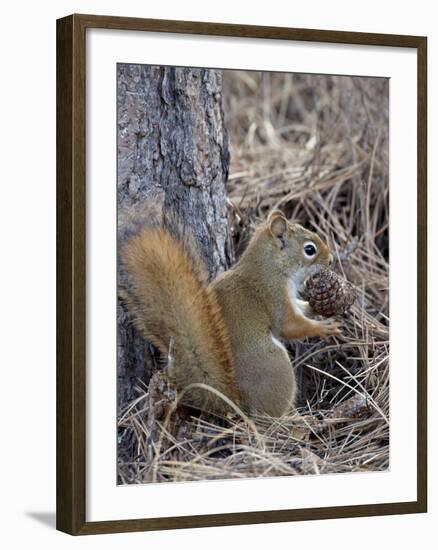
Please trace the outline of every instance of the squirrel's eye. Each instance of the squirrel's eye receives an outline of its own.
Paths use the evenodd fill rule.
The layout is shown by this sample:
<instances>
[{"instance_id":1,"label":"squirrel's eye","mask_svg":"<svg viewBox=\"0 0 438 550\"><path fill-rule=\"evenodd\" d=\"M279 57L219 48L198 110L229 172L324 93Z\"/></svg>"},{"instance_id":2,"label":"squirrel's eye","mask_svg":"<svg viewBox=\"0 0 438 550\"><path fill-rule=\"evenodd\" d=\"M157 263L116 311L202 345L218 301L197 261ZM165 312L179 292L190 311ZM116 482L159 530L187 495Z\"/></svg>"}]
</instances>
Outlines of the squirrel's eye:
<instances>
[{"instance_id":1,"label":"squirrel's eye","mask_svg":"<svg viewBox=\"0 0 438 550\"><path fill-rule=\"evenodd\" d=\"M313 243L309 242L307 243L305 243L303 248L304 252L305 255L310 258L316 255L316 247Z\"/></svg>"}]
</instances>

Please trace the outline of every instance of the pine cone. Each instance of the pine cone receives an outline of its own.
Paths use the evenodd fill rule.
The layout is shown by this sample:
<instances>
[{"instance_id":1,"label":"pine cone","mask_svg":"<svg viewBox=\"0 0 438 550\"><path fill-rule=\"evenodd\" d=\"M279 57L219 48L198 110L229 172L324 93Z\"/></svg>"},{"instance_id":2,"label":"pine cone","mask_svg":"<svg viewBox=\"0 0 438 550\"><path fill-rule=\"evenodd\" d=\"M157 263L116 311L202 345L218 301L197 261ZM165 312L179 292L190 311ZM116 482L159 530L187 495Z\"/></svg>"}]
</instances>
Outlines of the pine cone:
<instances>
[{"instance_id":1,"label":"pine cone","mask_svg":"<svg viewBox=\"0 0 438 550\"><path fill-rule=\"evenodd\" d=\"M335 315L344 313L353 303L356 297L352 285L334 272L324 268L307 279L305 283L305 296L314 312L325 317L330 317Z\"/></svg>"}]
</instances>

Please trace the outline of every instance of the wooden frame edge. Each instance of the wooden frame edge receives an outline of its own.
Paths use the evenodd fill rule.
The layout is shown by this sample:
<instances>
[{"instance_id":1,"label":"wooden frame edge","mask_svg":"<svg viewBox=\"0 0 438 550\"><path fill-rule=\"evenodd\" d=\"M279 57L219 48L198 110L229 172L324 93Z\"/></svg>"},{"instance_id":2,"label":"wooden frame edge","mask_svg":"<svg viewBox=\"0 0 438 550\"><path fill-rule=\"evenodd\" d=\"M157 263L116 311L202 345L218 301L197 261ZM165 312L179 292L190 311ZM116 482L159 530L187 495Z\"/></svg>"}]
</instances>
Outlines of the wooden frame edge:
<instances>
[{"instance_id":1,"label":"wooden frame edge","mask_svg":"<svg viewBox=\"0 0 438 550\"><path fill-rule=\"evenodd\" d=\"M420 37L417 49L417 283L418 287L417 292L417 498L421 512L427 512L427 480L428 476L427 441L427 161L428 157L427 148L428 143L427 120L427 37Z\"/></svg>"},{"instance_id":2,"label":"wooden frame edge","mask_svg":"<svg viewBox=\"0 0 438 550\"><path fill-rule=\"evenodd\" d=\"M57 20L57 144L56 148L57 162L57 366L57 417L56 421L57 455L56 461L57 497L56 526L60 530L72 534L77 534L85 523L85 298L85 78L85 56L84 43L77 17L72 16Z\"/></svg>"},{"instance_id":3,"label":"wooden frame edge","mask_svg":"<svg viewBox=\"0 0 438 550\"><path fill-rule=\"evenodd\" d=\"M427 37L338 31L147 19L75 14L57 20L57 309L57 501L56 526L58 530L74 535L81 535L184 528L282 522L427 512L427 282ZM417 48L418 124L417 178L418 182L418 308L417 467L417 500L410 502L222 514L91 522L86 522L85 432L85 221L85 33L87 28L123 29L239 37L342 43Z\"/></svg>"},{"instance_id":4,"label":"wooden frame edge","mask_svg":"<svg viewBox=\"0 0 438 550\"><path fill-rule=\"evenodd\" d=\"M131 30L191 34L200 34L204 35L283 40L312 41L318 42L348 44L418 48L425 37L410 35L405 35L327 30L314 29L248 25L211 22L199 22L175 20L136 18L132 17L106 16L83 14L74 14L73 16L78 23L85 28L101 28L119 30L127 29Z\"/></svg>"}]
</instances>

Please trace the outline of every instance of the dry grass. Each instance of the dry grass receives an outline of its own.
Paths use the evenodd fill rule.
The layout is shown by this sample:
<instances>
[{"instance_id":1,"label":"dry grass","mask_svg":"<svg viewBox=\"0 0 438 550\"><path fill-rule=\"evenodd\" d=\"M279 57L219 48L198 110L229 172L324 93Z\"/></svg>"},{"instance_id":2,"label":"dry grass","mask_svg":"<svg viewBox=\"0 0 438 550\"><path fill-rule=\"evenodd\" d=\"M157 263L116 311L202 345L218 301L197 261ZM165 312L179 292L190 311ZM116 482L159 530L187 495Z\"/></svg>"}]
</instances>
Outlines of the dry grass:
<instances>
[{"instance_id":1,"label":"dry grass","mask_svg":"<svg viewBox=\"0 0 438 550\"><path fill-rule=\"evenodd\" d=\"M231 147L231 162L228 186L230 216L237 256L242 252L255 223L264 218L272 207L282 208L289 217L317 231L335 251L338 271L345 274L357 289L358 301L343 319L344 329L342 336L327 342L315 339L288 344L300 386L299 416L292 415L277 419L263 417L251 419L237 413L232 418L220 419L206 415L190 415L176 405L175 397L162 373L157 373L147 388L138 388L138 399L126 407L118 423L125 443L119 454L119 483L130 483L333 473L387 469L389 465L389 422L388 199L388 82L382 79L224 71L224 107Z\"/></svg>"}]
</instances>

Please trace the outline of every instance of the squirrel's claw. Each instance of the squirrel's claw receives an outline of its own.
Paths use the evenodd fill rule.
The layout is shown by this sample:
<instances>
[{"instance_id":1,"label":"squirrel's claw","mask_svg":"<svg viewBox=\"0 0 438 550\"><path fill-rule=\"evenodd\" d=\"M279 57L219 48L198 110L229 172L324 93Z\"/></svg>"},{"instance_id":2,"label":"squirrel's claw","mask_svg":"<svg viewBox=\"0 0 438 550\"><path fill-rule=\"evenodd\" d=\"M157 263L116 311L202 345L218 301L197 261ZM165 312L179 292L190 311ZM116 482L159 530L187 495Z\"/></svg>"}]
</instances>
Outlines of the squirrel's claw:
<instances>
[{"instance_id":1,"label":"squirrel's claw","mask_svg":"<svg viewBox=\"0 0 438 550\"><path fill-rule=\"evenodd\" d=\"M333 319L326 319L321 321L320 322L320 327L321 331L320 333L321 337L326 338L333 336L340 335L342 331L342 327L341 323Z\"/></svg>"}]
</instances>

